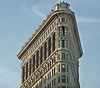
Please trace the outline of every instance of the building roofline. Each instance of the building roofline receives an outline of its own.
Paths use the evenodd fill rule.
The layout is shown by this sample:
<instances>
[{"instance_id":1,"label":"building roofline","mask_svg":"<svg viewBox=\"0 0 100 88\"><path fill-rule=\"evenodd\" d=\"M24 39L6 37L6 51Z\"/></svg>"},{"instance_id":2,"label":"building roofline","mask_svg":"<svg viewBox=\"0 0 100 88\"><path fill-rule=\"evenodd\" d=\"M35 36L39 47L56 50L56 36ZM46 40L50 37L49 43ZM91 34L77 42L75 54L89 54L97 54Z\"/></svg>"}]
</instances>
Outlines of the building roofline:
<instances>
[{"instance_id":1,"label":"building roofline","mask_svg":"<svg viewBox=\"0 0 100 88\"><path fill-rule=\"evenodd\" d=\"M64 13L64 12L73 16L74 21L75 25L74 24L76 32L76 34L75 32L77 39L78 37L77 42L79 46L80 56L81 57L83 53L82 50L80 40L79 38L77 26L75 18L74 12L73 12L70 10L55 10L57 11L52 11L50 15L48 15L48 16L44 22L42 24L36 31L34 34L32 34L31 38L29 38L28 42L27 42L18 54L17 56L20 60L21 56L25 53L23 52L26 52L26 49L31 46L31 45L33 41L37 36L38 33L42 30L45 25L47 25L47 24L51 19L55 17L55 14L57 17L58 14L63 13Z\"/></svg>"}]
</instances>

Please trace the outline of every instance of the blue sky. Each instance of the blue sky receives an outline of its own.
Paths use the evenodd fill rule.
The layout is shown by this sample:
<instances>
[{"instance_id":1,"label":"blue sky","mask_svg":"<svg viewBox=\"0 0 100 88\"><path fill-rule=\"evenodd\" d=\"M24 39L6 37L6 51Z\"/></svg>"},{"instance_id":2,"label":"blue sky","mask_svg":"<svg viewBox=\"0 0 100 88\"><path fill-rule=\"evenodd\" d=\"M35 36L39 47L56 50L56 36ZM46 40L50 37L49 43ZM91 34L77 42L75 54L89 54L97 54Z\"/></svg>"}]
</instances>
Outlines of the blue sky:
<instances>
[{"instance_id":1,"label":"blue sky","mask_svg":"<svg viewBox=\"0 0 100 88\"><path fill-rule=\"evenodd\" d=\"M80 57L80 70L79 68L80 76L79 74L80 80L80 84L81 88L100 88L100 55L99 57L100 53L100 0L55 0L0 0L0 88L19 88L21 79L21 62L17 57L18 52L22 49L21 48L28 40L34 32L42 22L45 18L47 14L48 16L50 12L53 8L55 4L61 1L69 2L71 10L75 12L77 23L81 41L82 46L83 50L83 55L81 59Z\"/></svg>"}]
</instances>

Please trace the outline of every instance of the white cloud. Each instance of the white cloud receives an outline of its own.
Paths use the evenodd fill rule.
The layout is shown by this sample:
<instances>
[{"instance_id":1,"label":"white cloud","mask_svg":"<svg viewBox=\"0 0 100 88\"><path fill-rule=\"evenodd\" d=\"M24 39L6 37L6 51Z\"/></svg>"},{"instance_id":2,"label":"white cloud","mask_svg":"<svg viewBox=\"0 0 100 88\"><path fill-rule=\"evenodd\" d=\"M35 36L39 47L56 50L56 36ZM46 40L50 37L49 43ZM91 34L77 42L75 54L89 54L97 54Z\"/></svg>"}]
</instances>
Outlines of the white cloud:
<instances>
[{"instance_id":1,"label":"white cloud","mask_svg":"<svg viewBox=\"0 0 100 88\"><path fill-rule=\"evenodd\" d=\"M25 12L26 13L31 16L36 16L37 14L40 18L45 19L46 15L42 13L38 10L38 5L30 6L32 7L28 8L25 3L22 7ZM34 13L35 13L35 14L34 15Z\"/></svg>"},{"instance_id":2,"label":"white cloud","mask_svg":"<svg viewBox=\"0 0 100 88\"><path fill-rule=\"evenodd\" d=\"M34 15L31 11L31 10L26 7L26 5L25 3L22 7L22 8L25 12L26 13L31 16L35 16Z\"/></svg>"},{"instance_id":3,"label":"white cloud","mask_svg":"<svg viewBox=\"0 0 100 88\"><path fill-rule=\"evenodd\" d=\"M20 79L20 74L17 73L8 68L4 67L5 66L0 65L0 87L3 88L19 88L21 80ZM15 85L12 85L13 84Z\"/></svg>"},{"instance_id":4,"label":"white cloud","mask_svg":"<svg viewBox=\"0 0 100 88\"><path fill-rule=\"evenodd\" d=\"M42 18L44 19L46 16L46 15L40 12L37 7L39 6L36 5L31 7L33 8L32 9L34 12L36 14Z\"/></svg>"},{"instance_id":5,"label":"white cloud","mask_svg":"<svg viewBox=\"0 0 100 88\"><path fill-rule=\"evenodd\" d=\"M94 23L100 23L100 19L90 18L81 17L77 18L78 23L79 22L83 22Z\"/></svg>"}]
</instances>

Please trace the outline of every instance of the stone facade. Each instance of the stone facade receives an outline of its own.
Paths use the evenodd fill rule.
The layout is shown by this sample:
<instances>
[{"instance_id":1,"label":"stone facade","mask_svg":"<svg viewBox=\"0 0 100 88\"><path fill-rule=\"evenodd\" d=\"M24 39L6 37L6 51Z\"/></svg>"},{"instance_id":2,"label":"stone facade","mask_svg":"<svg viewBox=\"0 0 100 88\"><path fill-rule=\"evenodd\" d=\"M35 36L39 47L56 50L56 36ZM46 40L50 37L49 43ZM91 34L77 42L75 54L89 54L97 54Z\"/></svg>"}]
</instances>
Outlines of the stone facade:
<instances>
[{"instance_id":1,"label":"stone facade","mask_svg":"<svg viewBox=\"0 0 100 88\"><path fill-rule=\"evenodd\" d=\"M69 4L64 2L58 4L57 4L56 4L54 8L51 12L46 18L35 32L36 33L32 34L31 38L29 38L28 42L23 46L21 51L17 55L20 60L22 61L21 68L21 84L20 88L80 88L79 81L79 70L78 72L79 66L79 58L83 55L80 41L78 31L74 13L69 8Z\"/></svg>"}]
</instances>

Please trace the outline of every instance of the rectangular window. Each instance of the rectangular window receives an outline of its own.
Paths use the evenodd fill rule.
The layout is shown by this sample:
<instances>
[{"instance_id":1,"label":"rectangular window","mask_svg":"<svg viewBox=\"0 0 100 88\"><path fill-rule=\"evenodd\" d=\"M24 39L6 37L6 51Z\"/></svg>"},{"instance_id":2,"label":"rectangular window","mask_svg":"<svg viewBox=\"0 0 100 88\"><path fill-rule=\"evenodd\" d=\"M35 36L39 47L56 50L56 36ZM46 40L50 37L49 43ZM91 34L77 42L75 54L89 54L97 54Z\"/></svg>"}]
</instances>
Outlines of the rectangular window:
<instances>
[{"instance_id":1,"label":"rectangular window","mask_svg":"<svg viewBox=\"0 0 100 88\"><path fill-rule=\"evenodd\" d=\"M66 27L62 26L62 30L61 33L62 31L62 36L65 36L65 28Z\"/></svg>"},{"instance_id":2,"label":"rectangular window","mask_svg":"<svg viewBox=\"0 0 100 88\"><path fill-rule=\"evenodd\" d=\"M37 63L36 68L38 68L39 64L39 50L37 53Z\"/></svg>"},{"instance_id":3,"label":"rectangular window","mask_svg":"<svg viewBox=\"0 0 100 88\"><path fill-rule=\"evenodd\" d=\"M55 32L53 35L53 51L55 51Z\"/></svg>"},{"instance_id":4,"label":"rectangular window","mask_svg":"<svg viewBox=\"0 0 100 88\"><path fill-rule=\"evenodd\" d=\"M67 66L67 73L68 71L68 64Z\"/></svg>"},{"instance_id":5,"label":"rectangular window","mask_svg":"<svg viewBox=\"0 0 100 88\"><path fill-rule=\"evenodd\" d=\"M47 43L45 43L44 48L44 60L46 60L47 56Z\"/></svg>"},{"instance_id":6,"label":"rectangular window","mask_svg":"<svg viewBox=\"0 0 100 88\"><path fill-rule=\"evenodd\" d=\"M58 83L60 83L60 76L58 76Z\"/></svg>"},{"instance_id":7,"label":"rectangular window","mask_svg":"<svg viewBox=\"0 0 100 88\"><path fill-rule=\"evenodd\" d=\"M62 48L66 47L64 45L65 41L63 39L62 42Z\"/></svg>"},{"instance_id":8,"label":"rectangular window","mask_svg":"<svg viewBox=\"0 0 100 88\"><path fill-rule=\"evenodd\" d=\"M52 70L52 77L53 75L53 68Z\"/></svg>"},{"instance_id":9,"label":"rectangular window","mask_svg":"<svg viewBox=\"0 0 100 88\"><path fill-rule=\"evenodd\" d=\"M62 83L66 83L66 76L64 74L62 77Z\"/></svg>"},{"instance_id":10,"label":"rectangular window","mask_svg":"<svg viewBox=\"0 0 100 88\"><path fill-rule=\"evenodd\" d=\"M62 60L65 60L65 53L62 53Z\"/></svg>"},{"instance_id":11,"label":"rectangular window","mask_svg":"<svg viewBox=\"0 0 100 88\"><path fill-rule=\"evenodd\" d=\"M48 57L51 53L51 36L48 41Z\"/></svg>"},{"instance_id":12,"label":"rectangular window","mask_svg":"<svg viewBox=\"0 0 100 88\"><path fill-rule=\"evenodd\" d=\"M31 59L30 62L30 69L29 67L30 70L29 75L31 75Z\"/></svg>"},{"instance_id":13,"label":"rectangular window","mask_svg":"<svg viewBox=\"0 0 100 88\"><path fill-rule=\"evenodd\" d=\"M25 71L25 67L23 67L23 71L22 82L24 82Z\"/></svg>"},{"instance_id":14,"label":"rectangular window","mask_svg":"<svg viewBox=\"0 0 100 88\"><path fill-rule=\"evenodd\" d=\"M56 83L54 78L54 80L54 86Z\"/></svg>"},{"instance_id":15,"label":"rectangular window","mask_svg":"<svg viewBox=\"0 0 100 88\"><path fill-rule=\"evenodd\" d=\"M68 75L67 77L67 84L68 82Z\"/></svg>"},{"instance_id":16,"label":"rectangular window","mask_svg":"<svg viewBox=\"0 0 100 88\"><path fill-rule=\"evenodd\" d=\"M43 59L42 61L43 57L43 47L41 47L40 52L40 64L41 66Z\"/></svg>"},{"instance_id":17,"label":"rectangular window","mask_svg":"<svg viewBox=\"0 0 100 88\"><path fill-rule=\"evenodd\" d=\"M33 73L35 70L35 54L33 57Z\"/></svg>"},{"instance_id":18,"label":"rectangular window","mask_svg":"<svg viewBox=\"0 0 100 88\"><path fill-rule=\"evenodd\" d=\"M65 22L65 18L62 18L62 22Z\"/></svg>"},{"instance_id":19,"label":"rectangular window","mask_svg":"<svg viewBox=\"0 0 100 88\"><path fill-rule=\"evenodd\" d=\"M28 62L26 65L26 80L28 77Z\"/></svg>"},{"instance_id":20,"label":"rectangular window","mask_svg":"<svg viewBox=\"0 0 100 88\"><path fill-rule=\"evenodd\" d=\"M55 73L55 67L54 69L54 75Z\"/></svg>"},{"instance_id":21,"label":"rectangular window","mask_svg":"<svg viewBox=\"0 0 100 88\"><path fill-rule=\"evenodd\" d=\"M67 88L64 86L62 86L62 88Z\"/></svg>"},{"instance_id":22,"label":"rectangular window","mask_svg":"<svg viewBox=\"0 0 100 88\"><path fill-rule=\"evenodd\" d=\"M61 66L62 72L66 72L65 71L66 67L65 69L65 64L62 64Z\"/></svg>"}]
</instances>

